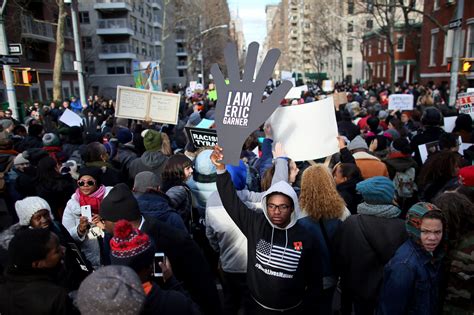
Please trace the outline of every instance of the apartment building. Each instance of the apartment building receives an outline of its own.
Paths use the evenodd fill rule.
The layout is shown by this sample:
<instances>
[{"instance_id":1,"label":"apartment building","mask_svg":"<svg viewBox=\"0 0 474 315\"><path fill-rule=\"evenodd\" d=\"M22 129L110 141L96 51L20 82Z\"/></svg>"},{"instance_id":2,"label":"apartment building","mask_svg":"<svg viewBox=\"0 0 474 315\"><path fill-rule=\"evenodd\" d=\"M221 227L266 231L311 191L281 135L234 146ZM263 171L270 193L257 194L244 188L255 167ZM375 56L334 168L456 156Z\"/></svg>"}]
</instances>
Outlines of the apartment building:
<instances>
[{"instance_id":1,"label":"apartment building","mask_svg":"<svg viewBox=\"0 0 474 315\"><path fill-rule=\"evenodd\" d=\"M12 66L15 71L26 68L30 68L38 71L38 82L28 86L15 86L17 100L22 102L31 101L41 101L46 102L53 99L53 73L56 44L56 26L53 22L57 22L58 8L55 1L8 1L4 23L8 42L22 44L23 54L20 58L20 65ZM65 37L65 45L63 57L62 88L62 94L64 98L79 94L77 75L73 68L73 62L75 58L70 8L66 6L67 13L64 37ZM7 101L6 89L2 75L0 85L0 100Z\"/></svg>"},{"instance_id":2,"label":"apartment building","mask_svg":"<svg viewBox=\"0 0 474 315\"><path fill-rule=\"evenodd\" d=\"M450 81L450 71L448 66L452 57L454 35L453 30L449 30L449 22L454 18L456 9L456 1L452 0L425 0L423 27L421 35L421 58L420 62L421 66L421 82L425 83L432 81L438 84L444 81ZM464 14L461 25L460 58L474 58L474 1L464 1ZM474 86L474 68L472 72L466 73L460 77L460 84L464 80L469 80L470 86ZM436 25L433 21L429 19L426 15L430 15L436 19L440 25Z\"/></svg>"},{"instance_id":3,"label":"apartment building","mask_svg":"<svg viewBox=\"0 0 474 315\"><path fill-rule=\"evenodd\" d=\"M84 0L79 2L79 19L81 30L81 39L86 85L86 93L93 94L98 94L108 98L116 98L116 85L134 86L132 61L161 61L163 49L162 37L163 31L163 0L146 0L142 1L126 0Z\"/></svg>"}]
</instances>

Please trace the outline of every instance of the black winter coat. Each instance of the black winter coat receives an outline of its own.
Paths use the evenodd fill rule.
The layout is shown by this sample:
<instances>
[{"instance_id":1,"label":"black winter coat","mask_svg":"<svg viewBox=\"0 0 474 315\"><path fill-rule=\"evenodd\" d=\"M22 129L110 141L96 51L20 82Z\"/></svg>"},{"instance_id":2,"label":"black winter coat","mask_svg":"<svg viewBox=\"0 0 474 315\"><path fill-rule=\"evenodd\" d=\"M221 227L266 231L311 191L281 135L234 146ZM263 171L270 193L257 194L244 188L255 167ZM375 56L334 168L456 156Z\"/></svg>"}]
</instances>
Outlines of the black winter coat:
<instances>
[{"instance_id":1,"label":"black winter coat","mask_svg":"<svg viewBox=\"0 0 474 315\"><path fill-rule=\"evenodd\" d=\"M353 178L343 183L337 185L336 188L338 192L344 200L349 211L353 214L357 214L357 207L363 200L362 195L357 192L356 187L357 183L361 181Z\"/></svg>"}]
</instances>

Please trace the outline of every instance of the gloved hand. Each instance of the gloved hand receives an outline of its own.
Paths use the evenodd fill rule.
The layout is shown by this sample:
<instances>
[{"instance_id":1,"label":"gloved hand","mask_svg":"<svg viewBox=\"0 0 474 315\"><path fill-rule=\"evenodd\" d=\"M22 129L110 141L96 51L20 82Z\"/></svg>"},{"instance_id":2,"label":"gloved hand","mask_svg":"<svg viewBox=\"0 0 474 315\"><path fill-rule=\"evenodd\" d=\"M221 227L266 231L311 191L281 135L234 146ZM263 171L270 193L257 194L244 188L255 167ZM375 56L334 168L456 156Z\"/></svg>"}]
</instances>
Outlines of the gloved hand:
<instances>
[{"instance_id":1,"label":"gloved hand","mask_svg":"<svg viewBox=\"0 0 474 315\"><path fill-rule=\"evenodd\" d=\"M255 79L254 76L259 46L258 42L253 42L249 45L242 80L240 78L236 44L228 43L224 51L224 55L229 79L229 84L225 83L224 77L217 64L212 65L211 72L216 84L218 98L215 113L219 146L223 148L224 154L223 163L227 164L238 165L242 146L247 137L263 123L277 108L284 97L292 87L292 82L284 81L268 98L262 101L262 97L268 81L272 74L281 52L277 49L273 49L268 52Z\"/></svg>"}]
</instances>

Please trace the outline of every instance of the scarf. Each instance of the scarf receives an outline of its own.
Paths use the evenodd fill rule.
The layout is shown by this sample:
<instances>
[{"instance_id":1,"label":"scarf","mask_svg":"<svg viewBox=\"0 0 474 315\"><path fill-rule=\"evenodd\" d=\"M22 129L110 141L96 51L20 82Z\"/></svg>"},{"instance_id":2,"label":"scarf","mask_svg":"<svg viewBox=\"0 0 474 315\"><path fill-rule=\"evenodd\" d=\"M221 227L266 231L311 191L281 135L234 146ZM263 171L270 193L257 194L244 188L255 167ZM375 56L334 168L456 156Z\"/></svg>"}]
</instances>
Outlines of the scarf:
<instances>
[{"instance_id":1,"label":"scarf","mask_svg":"<svg viewBox=\"0 0 474 315\"><path fill-rule=\"evenodd\" d=\"M81 193L79 188L76 189L75 196L76 198L79 202L80 206L89 205L91 206L91 209L93 214L97 214L99 213L100 205L101 202L104 197L105 193L106 190L104 185L101 185L96 191L89 195L85 195Z\"/></svg>"},{"instance_id":2,"label":"scarf","mask_svg":"<svg viewBox=\"0 0 474 315\"><path fill-rule=\"evenodd\" d=\"M375 205L364 202L364 203L359 204L357 208L357 213L359 214L370 215L378 217L387 218L394 218L399 216L401 212L401 210L397 207L393 205L389 204L379 204Z\"/></svg>"}]
</instances>

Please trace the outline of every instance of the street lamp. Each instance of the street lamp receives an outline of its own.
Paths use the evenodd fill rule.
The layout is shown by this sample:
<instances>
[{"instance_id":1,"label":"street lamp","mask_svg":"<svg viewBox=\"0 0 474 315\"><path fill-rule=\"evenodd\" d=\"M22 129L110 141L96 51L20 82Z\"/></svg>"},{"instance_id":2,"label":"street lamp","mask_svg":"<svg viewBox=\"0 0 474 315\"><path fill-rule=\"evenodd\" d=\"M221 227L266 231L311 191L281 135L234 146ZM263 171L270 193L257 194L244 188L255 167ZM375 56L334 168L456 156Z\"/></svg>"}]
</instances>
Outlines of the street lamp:
<instances>
[{"instance_id":1,"label":"street lamp","mask_svg":"<svg viewBox=\"0 0 474 315\"><path fill-rule=\"evenodd\" d=\"M228 28L228 25L227 24L223 24L221 25L215 26L207 29L200 32L199 36L201 37L200 42L200 46L201 66L201 83L204 87L204 69L203 50L203 35L214 30L219 29L224 29ZM199 19L200 27L201 25L201 19Z\"/></svg>"}]
</instances>

